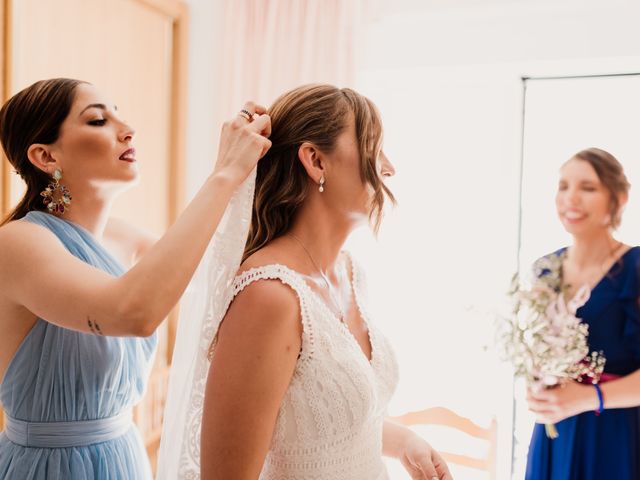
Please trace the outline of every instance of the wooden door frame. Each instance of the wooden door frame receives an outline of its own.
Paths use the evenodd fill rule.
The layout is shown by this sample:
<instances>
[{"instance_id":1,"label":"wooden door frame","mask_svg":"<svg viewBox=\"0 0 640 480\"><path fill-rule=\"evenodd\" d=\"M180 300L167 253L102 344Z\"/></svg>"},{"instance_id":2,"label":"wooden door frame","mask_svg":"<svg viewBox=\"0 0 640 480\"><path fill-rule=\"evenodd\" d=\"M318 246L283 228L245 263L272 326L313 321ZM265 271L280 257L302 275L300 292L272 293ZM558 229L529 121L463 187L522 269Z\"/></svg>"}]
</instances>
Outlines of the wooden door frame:
<instances>
[{"instance_id":1,"label":"wooden door frame","mask_svg":"<svg viewBox=\"0 0 640 480\"><path fill-rule=\"evenodd\" d=\"M186 183L186 132L188 96L188 6L181 0L134 0L170 17L173 21L172 52L170 133L172 132L169 148L170 160L169 164L168 195L168 226L174 222L184 207ZM171 366L177 328L179 306L176 306L168 316L166 364Z\"/></svg>"},{"instance_id":2,"label":"wooden door frame","mask_svg":"<svg viewBox=\"0 0 640 480\"><path fill-rule=\"evenodd\" d=\"M10 97L10 86L12 58L12 50L11 46L12 32L12 4L11 0L0 0L0 54L3 60L0 65L0 103L3 104ZM0 161L2 164L0 170L0 216L3 217L8 212L10 200L10 178L11 170L9 164L4 155L4 152L0 148Z\"/></svg>"},{"instance_id":3,"label":"wooden door frame","mask_svg":"<svg viewBox=\"0 0 640 480\"><path fill-rule=\"evenodd\" d=\"M170 129L173 134L170 146L169 211L168 224L173 223L182 209L185 197L186 164L185 160L186 148L186 137L188 62L188 6L181 0L133 0L155 10L173 19L172 51L171 96L171 122Z\"/></svg>"}]
</instances>

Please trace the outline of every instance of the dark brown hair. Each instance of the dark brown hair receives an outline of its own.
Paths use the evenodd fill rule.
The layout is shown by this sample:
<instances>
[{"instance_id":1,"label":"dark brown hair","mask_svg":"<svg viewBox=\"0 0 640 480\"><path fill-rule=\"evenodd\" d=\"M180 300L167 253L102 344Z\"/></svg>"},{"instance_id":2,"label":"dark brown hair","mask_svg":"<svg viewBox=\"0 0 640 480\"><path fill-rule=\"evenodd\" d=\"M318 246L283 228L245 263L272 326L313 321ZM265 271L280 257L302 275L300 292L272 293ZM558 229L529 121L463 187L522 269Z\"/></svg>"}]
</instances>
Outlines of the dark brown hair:
<instances>
[{"instance_id":1,"label":"dark brown hair","mask_svg":"<svg viewBox=\"0 0 640 480\"><path fill-rule=\"evenodd\" d=\"M2 221L0 225L22 218L31 210L45 210L40 192L44 190L51 180L49 175L32 164L27 157L28 148L34 143L51 144L58 139L61 125L68 115L74 100L76 87L83 81L64 78L56 78L37 82L19 92L9 99L0 110L0 142L9 162L26 183L26 193L14 210Z\"/></svg>"},{"instance_id":2,"label":"dark brown hair","mask_svg":"<svg viewBox=\"0 0 640 480\"><path fill-rule=\"evenodd\" d=\"M368 183L374 192L370 208L370 219L375 231L379 226L383 211L385 196L395 202L393 195L380 179L376 165L382 142L382 124L376 107L369 99L348 88L339 89L330 85L307 85L292 90L279 97L269 109L272 125L271 148L258 164L251 226L243 260L274 239L286 233L292 225L299 207L305 201L310 178L298 158L298 150L302 143L309 142L325 153L331 153L335 147L337 139L347 126L349 117L353 115L360 157L360 170L362 181Z\"/></svg>"},{"instance_id":3,"label":"dark brown hair","mask_svg":"<svg viewBox=\"0 0 640 480\"><path fill-rule=\"evenodd\" d=\"M600 181L610 194L610 205L611 227L615 229L621 224L621 207L619 199L619 195L627 195L631 186L624 172L622 165L613 155L606 151L598 148L593 147L581 151L574 155L572 158L584 161L590 164L594 169Z\"/></svg>"}]
</instances>

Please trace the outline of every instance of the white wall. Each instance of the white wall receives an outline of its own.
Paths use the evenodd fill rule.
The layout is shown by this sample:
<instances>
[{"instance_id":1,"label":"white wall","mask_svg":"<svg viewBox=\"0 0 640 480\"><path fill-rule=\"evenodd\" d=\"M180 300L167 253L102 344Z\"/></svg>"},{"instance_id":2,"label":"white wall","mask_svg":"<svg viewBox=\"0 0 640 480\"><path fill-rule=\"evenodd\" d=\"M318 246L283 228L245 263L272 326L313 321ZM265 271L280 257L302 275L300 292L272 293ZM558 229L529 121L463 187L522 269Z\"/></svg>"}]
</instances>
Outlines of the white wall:
<instances>
[{"instance_id":1,"label":"white wall","mask_svg":"<svg viewBox=\"0 0 640 480\"><path fill-rule=\"evenodd\" d=\"M382 67L453 65L568 59L604 58L626 56L637 56L640 52L640 41L637 24L640 14L640 4L634 0L491 0L426 0L401 0L397 1L380 1L367 44L365 63Z\"/></svg>"},{"instance_id":2,"label":"white wall","mask_svg":"<svg viewBox=\"0 0 640 480\"><path fill-rule=\"evenodd\" d=\"M636 26L640 16L640 3L627 1L459 1L455 2L406 0L379 3L366 39L358 87L380 106L385 124L385 149L399 172L391 184L401 203L388 217L378 242L370 241L364 233L352 241L369 268L371 288L383 326L400 352L402 380L392 406L392 413L443 404L484 425L488 415L497 415L500 427L499 478L510 478L511 386L505 371L496 369L495 359L481 348L491 342L492 316L497 312L517 262L519 174L522 104L522 76L585 74L640 71L640 35ZM465 449L475 455L483 452L477 445L462 445L460 440L437 431L426 432L441 449ZM460 469L459 478L483 478ZM394 472L393 478L405 478Z\"/></svg>"}]
</instances>

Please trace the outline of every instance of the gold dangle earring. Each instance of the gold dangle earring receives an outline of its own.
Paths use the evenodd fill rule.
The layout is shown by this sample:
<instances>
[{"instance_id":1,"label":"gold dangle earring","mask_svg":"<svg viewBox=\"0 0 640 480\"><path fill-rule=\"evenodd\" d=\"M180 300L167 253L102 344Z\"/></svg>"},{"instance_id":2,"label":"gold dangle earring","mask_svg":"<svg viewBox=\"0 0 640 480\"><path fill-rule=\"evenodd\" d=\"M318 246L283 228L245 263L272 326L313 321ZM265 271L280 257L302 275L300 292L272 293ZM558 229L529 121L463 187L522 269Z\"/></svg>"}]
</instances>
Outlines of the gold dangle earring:
<instances>
[{"instance_id":1,"label":"gold dangle earring","mask_svg":"<svg viewBox=\"0 0 640 480\"><path fill-rule=\"evenodd\" d=\"M43 196L43 202L50 213L55 213L64 214L71 202L72 198L68 189L65 185L60 184L60 180L62 179L62 171L56 167L53 174L53 182L49 183L45 190L41 191L41 196ZM58 191L59 197L57 201L54 196Z\"/></svg>"},{"instance_id":2,"label":"gold dangle earring","mask_svg":"<svg viewBox=\"0 0 640 480\"><path fill-rule=\"evenodd\" d=\"M319 192L322 193L324 192L324 186L325 182L324 175L320 177L319 184Z\"/></svg>"}]
</instances>

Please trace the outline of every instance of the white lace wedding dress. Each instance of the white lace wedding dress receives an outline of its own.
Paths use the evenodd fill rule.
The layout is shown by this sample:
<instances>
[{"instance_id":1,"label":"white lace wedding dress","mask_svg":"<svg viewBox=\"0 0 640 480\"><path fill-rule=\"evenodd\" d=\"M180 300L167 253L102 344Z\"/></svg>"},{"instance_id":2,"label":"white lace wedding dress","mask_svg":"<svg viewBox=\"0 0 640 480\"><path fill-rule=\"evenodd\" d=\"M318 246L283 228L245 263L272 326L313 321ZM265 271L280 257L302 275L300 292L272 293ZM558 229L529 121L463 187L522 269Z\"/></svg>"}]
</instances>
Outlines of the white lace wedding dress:
<instances>
[{"instance_id":1,"label":"white lace wedding dress","mask_svg":"<svg viewBox=\"0 0 640 480\"><path fill-rule=\"evenodd\" d=\"M337 319L318 294L313 291L298 273L282 265L270 265L249 270L238 276L234 283L234 296L251 283L263 279L278 279L295 291L299 299L303 326L302 349L291 381L279 411L269 451L259 480L375 480L388 478L382 458L382 429L386 408L397 382L397 364L390 344L371 322L364 305L364 291L362 274L357 267L352 268L354 297L363 320L367 323L372 350L371 362L367 359L357 341L345 324Z\"/></svg>"},{"instance_id":2,"label":"white lace wedding dress","mask_svg":"<svg viewBox=\"0 0 640 480\"><path fill-rule=\"evenodd\" d=\"M293 288L299 297L303 327L302 352L278 415L270 448L261 475L261 480L380 480L388 478L381 456L383 420L387 404L397 383L397 365L390 345L371 322L364 305L364 279L356 264L353 269L353 291L362 317L368 324L372 349L372 361L368 361L353 335L332 313L317 294L311 290L300 275L286 267L273 265L248 271L236 277L250 225L255 179L255 169L234 195L182 301L164 417L163 430L158 462L157 480L200 480L200 438L204 393L209 365L209 347L232 299L247 285L260 279L278 279Z\"/></svg>"}]
</instances>

